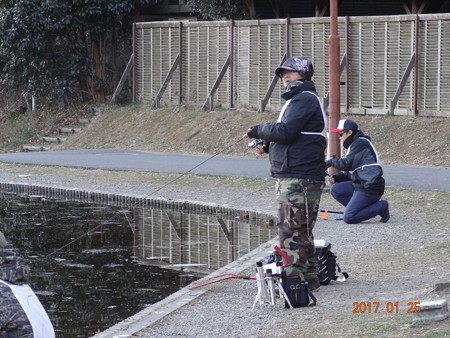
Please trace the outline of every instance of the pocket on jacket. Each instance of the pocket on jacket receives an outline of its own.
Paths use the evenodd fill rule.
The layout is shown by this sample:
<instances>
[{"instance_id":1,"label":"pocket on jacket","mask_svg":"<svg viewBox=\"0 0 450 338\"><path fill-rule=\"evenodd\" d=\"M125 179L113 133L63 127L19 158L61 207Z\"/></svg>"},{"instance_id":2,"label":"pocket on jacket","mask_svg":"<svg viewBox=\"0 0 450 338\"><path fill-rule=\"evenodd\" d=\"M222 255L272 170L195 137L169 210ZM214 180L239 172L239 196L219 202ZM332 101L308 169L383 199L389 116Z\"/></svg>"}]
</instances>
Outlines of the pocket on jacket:
<instances>
[{"instance_id":1,"label":"pocket on jacket","mask_svg":"<svg viewBox=\"0 0 450 338\"><path fill-rule=\"evenodd\" d=\"M362 184L363 184L364 188L369 188L371 185L375 184L377 179L382 175L382 171L380 167L378 166L365 166L357 171L357 175Z\"/></svg>"},{"instance_id":2,"label":"pocket on jacket","mask_svg":"<svg viewBox=\"0 0 450 338\"><path fill-rule=\"evenodd\" d=\"M287 167L287 152L288 146L283 145L279 144L271 144L269 155L270 155L270 161L273 167L279 170Z\"/></svg>"}]
</instances>

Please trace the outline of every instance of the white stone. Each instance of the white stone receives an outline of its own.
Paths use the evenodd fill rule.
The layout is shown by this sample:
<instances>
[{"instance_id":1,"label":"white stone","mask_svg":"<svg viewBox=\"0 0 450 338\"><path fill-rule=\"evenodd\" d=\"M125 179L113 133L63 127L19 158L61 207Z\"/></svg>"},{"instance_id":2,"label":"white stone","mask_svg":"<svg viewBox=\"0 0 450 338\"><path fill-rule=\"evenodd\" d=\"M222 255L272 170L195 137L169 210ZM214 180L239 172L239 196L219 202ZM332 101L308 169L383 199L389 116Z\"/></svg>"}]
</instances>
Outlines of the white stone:
<instances>
[{"instance_id":1,"label":"white stone","mask_svg":"<svg viewBox=\"0 0 450 338\"><path fill-rule=\"evenodd\" d=\"M446 300L435 300L433 301L426 301L420 302L420 313L413 313L413 323L420 322L424 322L439 321L444 320L449 317L448 305Z\"/></svg>"}]
</instances>

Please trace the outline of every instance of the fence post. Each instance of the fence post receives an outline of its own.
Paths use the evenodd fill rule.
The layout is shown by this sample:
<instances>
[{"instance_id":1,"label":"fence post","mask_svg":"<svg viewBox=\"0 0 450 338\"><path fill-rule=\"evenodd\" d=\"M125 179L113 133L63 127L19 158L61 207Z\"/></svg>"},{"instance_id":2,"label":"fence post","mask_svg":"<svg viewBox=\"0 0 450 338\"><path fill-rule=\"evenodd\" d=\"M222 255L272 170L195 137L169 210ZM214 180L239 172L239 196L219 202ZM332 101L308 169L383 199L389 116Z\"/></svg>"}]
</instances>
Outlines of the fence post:
<instances>
[{"instance_id":1,"label":"fence post","mask_svg":"<svg viewBox=\"0 0 450 338\"><path fill-rule=\"evenodd\" d=\"M285 47L285 51L286 59L290 57L291 53L290 55L290 35L289 27L290 29L290 19L288 18L286 18L285 29L285 42L286 46Z\"/></svg>"},{"instance_id":2,"label":"fence post","mask_svg":"<svg viewBox=\"0 0 450 338\"><path fill-rule=\"evenodd\" d=\"M183 33L182 35L183 25L181 20L179 23L179 103L181 106L183 99L183 62L182 64L183 56L183 50L182 46L183 40Z\"/></svg>"},{"instance_id":3,"label":"fence post","mask_svg":"<svg viewBox=\"0 0 450 338\"><path fill-rule=\"evenodd\" d=\"M230 63L230 73L229 92L230 108L234 108L234 21L232 18L230 21L230 45L229 49Z\"/></svg>"},{"instance_id":4,"label":"fence post","mask_svg":"<svg viewBox=\"0 0 450 338\"><path fill-rule=\"evenodd\" d=\"M137 72L137 68L135 65L132 70L132 102L135 103L136 103L136 84ZM135 55L136 53L136 23L133 23L132 34L132 47L133 53L131 54Z\"/></svg>"},{"instance_id":5,"label":"fence post","mask_svg":"<svg viewBox=\"0 0 450 338\"><path fill-rule=\"evenodd\" d=\"M347 71L345 75L345 84L346 96L345 98L346 102L345 107L345 111L348 112L349 108L349 70L348 57L346 57L346 67ZM348 56L349 54L349 19L347 15L345 18L345 55ZM341 63L341 75L343 70Z\"/></svg>"},{"instance_id":6,"label":"fence post","mask_svg":"<svg viewBox=\"0 0 450 338\"><path fill-rule=\"evenodd\" d=\"M418 115L418 82L419 72L418 68L419 64L419 32L420 26L419 15L416 14L415 21L415 52L416 58L415 56L414 77L414 92L413 111L414 115Z\"/></svg>"}]
</instances>

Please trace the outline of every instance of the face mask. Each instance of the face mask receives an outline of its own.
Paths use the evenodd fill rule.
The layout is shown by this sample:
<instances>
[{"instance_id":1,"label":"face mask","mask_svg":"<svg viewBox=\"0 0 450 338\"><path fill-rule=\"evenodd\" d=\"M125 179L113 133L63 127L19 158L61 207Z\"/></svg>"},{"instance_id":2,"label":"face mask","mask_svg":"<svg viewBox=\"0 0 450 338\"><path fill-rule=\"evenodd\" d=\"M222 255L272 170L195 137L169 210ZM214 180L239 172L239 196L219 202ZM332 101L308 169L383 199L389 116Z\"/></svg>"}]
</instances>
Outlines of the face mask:
<instances>
[{"instance_id":1,"label":"face mask","mask_svg":"<svg viewBox=\"0 0 450 338\"><path fill-rule=\"evenodd\" d=\"M304 83L304 80L298 80L290 82L286 88L286 92L290 92L292 90L296 87Z\"/></svg>"},{"instance_id":2,"label":"face mask","mask_svg":"<svg viewBox=\"0 0 450 338\"><path fill-rule=\"evenodd\" d=\"M353 141L355 132L353 130L353 133L348 137L347 137L343 143L344 148L346 149L350 148L349 147Z\"/></svg>"}]
</instances>

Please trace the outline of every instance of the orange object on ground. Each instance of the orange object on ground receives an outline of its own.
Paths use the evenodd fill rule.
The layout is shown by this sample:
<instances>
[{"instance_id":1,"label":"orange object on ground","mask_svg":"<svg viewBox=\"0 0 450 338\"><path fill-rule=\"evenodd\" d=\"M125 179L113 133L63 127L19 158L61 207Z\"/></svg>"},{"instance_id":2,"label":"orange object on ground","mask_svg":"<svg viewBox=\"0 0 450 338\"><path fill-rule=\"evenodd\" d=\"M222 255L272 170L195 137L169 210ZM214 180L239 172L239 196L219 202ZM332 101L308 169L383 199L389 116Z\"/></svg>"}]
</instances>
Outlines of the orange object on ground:
<instances>
[{"instance_id":1,"label":"orange object on ground","mask_svg":"<svg viewBox=\"0 0 450 338\"><path fill-rule=\"evenodd\" d=\"M325 210L324 213L325 214L319 217L321 219L327 220L328 218L328 210Z\"/></svg>"}]
</instances>

